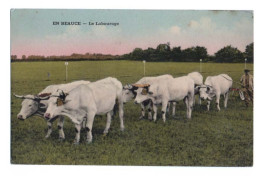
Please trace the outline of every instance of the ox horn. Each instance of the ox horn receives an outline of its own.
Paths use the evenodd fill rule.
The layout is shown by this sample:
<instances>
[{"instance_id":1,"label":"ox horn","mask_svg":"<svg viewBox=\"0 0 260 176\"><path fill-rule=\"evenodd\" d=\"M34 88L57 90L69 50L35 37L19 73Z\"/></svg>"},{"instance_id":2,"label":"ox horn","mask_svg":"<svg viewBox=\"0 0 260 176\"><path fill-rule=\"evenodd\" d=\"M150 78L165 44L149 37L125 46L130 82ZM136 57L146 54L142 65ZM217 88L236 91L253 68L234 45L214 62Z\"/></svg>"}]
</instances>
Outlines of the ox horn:
<instances>
[{"instance_id":1,"label":"ox horn","mask_svg":"<svg viewBox=\"0 0 260 176\"><path fill-rule=\"evenodd\" d=\"M35 98L31 97L30 97L22 95L17 95L13 93L14 96L18 98L24 99L28 99L35 100L37 98L33 97Z\"/></svg>"},{"instance_id":2,"label":"ox horn","mask_svg":"<svg viewBox=\"0 0 260 176\"><path fill-rule=\"evenodd\" d=\"M16 95L14 92L13 95L17 98L25 99L24 98L24 96L22 95Z\"/></svg>"}]
</instances>

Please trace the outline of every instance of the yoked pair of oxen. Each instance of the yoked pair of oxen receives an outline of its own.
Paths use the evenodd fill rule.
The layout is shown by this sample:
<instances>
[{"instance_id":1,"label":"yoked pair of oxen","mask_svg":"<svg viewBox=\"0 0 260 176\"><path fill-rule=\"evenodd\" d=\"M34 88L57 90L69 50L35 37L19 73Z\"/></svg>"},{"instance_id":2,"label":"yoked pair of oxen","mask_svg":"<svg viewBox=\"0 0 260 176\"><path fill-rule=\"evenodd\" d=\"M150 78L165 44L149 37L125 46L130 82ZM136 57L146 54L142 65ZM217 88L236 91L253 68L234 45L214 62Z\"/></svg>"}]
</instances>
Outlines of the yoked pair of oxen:
<instances>
[{"instance_id":1,"label":"yoked pair of oxen","mask_svg":"<svg viewBox=\"0 0 260 176\"><path fill-rule=\"evenodd\" d=\"M175 78L170 75L163 75L155 77L144 77L134 84L128 84L123 87L121 82L114 78L110 77L93 82L85 81L77 81L67 84L51 85L47 87L37 95L14 95L19 98L23 99L21 110L17 116L18 119L22 120L35 115L45 118L47 120L48 130L46 137L47 139L52 131L52 123L58 118L59 139L64 141L65 137L63 129L64 116L68 116L75 125L76 131L76 135L74 143L78 144L80 140L80 131L82 127L87 129L87 143L92 142L92 128L95 115L107 114L107 121L104 134L108 133L110 127L112 116L115 115L115 111L118 107L120 122L120 129L124 131L124 125L123 118L124 114L123 107L124 103L134 100L135 104L141 104L142 112L140 119L145 117L145 107L148 107L148 119L156 121L157 115L157 106L162 104L162 118L165 123L167 107L172 103L172 116L175 116L175 110L176 102L183 100L187 106L186 117L191 120L192 109L195 102L194 94L199 94L199 100L207 100L207 109L209 110L211 99L216 95L216 101L217 109L220 110L219 103L220 95L224 95L224 106L226 109L229 91L232 85L232 80L227 74L222 74L215 76L208 76L203 85L203 78L201 74L197 72L193 72L185 76ZM152 109L154 113L152 117Z\"/></svg>"}]
</instances>

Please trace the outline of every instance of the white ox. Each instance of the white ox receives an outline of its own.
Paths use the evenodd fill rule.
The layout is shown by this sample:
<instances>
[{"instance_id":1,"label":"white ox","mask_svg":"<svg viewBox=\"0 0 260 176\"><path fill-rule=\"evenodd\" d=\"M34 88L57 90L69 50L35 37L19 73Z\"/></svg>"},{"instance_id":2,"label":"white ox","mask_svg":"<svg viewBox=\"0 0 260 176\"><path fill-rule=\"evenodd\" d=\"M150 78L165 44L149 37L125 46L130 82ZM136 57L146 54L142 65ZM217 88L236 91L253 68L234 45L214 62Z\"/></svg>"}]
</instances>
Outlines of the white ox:
<instances>
[{"instance_id":1,"label":"white ox","mask_svg":"<svg viewBox=\"0 0 260 176\"><path fill-rule=\"evenodd\" d=\"M210 103L213 97L216 96L216 102L217 108L220 112L219 99L220 101L220 95L223 95L224 97L224 106L226 109L227 105L228 97L229 93L229 89L233 86L232 85L233 82L231 77L230 77L226 74L219 74L221 75L213 76L208 76L205 81L204 85L198 86L197 87L199 90L200 95L201 99L206 100L208 100L207 104L207 108L209 112L210 104Z\"/></svg>"},{"instance_id":2,"label":"white ox","mask_svg":"<svg viewBox=\"0 0 260 176\"><path fill-rule=\"evenodd\" d=\"M181 100L185 100L186 105L187 109L187 118L191 118L192 109L193 105L194 93L194 82L190 77L186 76L181 76L183 77L173 78L169 78L165 80L160 80L155 83L151 85L140 85L140 88L136 90L137 94L135 99L135 103L140 103L146 100L150 99L153 103L153 107L154 111L153 120L156 121L157 115L157 105L162 104L162 117L165 123L166 119L165 115L168 103L169 102L176 102Z\"/></svg>"},{"instance_id":3,"label":"white ox","mask_svg":"<svg viewBox=\"0 0 260 176\"><path fill-rule=\"evenodd\" d=\"M201 105L201 101L199 93L198 88L195 87L203 84L203 76L198 72L192 72L186 75L189 77L193 80L195 85L193 86L195 86L194 89L194 98L193 105L195 105L195 95L198 95L199 96L198 99L200 105ZM172 114L173 118L175 116L176 102L173 102L172 105Z\"/></svg>"},{"instance_id":4,"label":"white ox","mask_svg":"<svg viewBox=\"0 0 260 176\"><path fill-rule=\"evenodd\" d=\"M166 80L170 78L174 78L171 75L167 74L163 75L162 75L154 77L144 77L135 83L136 84L131 85L129 84L124 86L123 89L123 99L124 103L128 102L135 98L136 96L136 91L138 88L138 87L134 85L143 84L147 84L151 85L161 80ZM151 120L152 120L152 111L151 106L152 108L152 103L150 99L145 101L144 101L140 103L141 105L141 115L139 119L143 119L145 116L145 107L148 106L148 119Z\"/></svg>"},{"instance_id":5,"label":"white ox","mask_svg":"<svg viewBox=\"0 0 260 176\"><path fill-rule=\"evenodd\" d=\"M59 95L52 95L49 100L48 108L44 114L45 118L51 119L59 115L64 115L70 118L75 125L76 131L75 144L78 144L80 140L80 134L81 124L86 117L87 121L86 127L87 133L87 141L88 143L92 142L92 128L95 115L100 115L107 114L107 122L104 134L108 133L110 126L111 121L111 117L117 101L119 106L120 128L124 131L123 116L122 86L121 82L114 78L109 77L104 79L84 85L81 85L67 93L61 91Z\"/></svg>"},{"instance_id":6,"label":"white ox","mask_svg":"<svg viewBox=\"0 0 260 176\"><path fill-rule=\"evenodd\" d=\"M85 81L81 80L82 81L75 81L67 84L63 84L53 85L48 86L37 95L15 95L15 97L19 98L24 99L21 105L22 105L21 109L17 116L18 119L23 120L35 115L44 118L44 114L47 108L48 102L48 100L46 100L46 96L51 95L49 94L54 93L58 90L56 89L61 89L65 91L69 91L78 86L82 84L86 84L90 83L89 81ZM48 138L52 132L52 126L53 122L57 119L59 119L59 122L57 123L59 131L59 136L60 140L61 140L65 139L65 135L63 129L64 121L64 117L62 116L57 116L57 117L47 121L48 128L47 135L44 137Z\"/></svg>"},{"instance_id":7,"label":"white ox","mask_svg":"<svg viewBox=\"0 0 260 176\"><path fill-rule=\"evenodd\" d=\"M203 76L198 72L192 72L187 75L188 76L192 79L193 79L195 86L199 86L203 84ZM198 89L195 89L194 95L197 95L198 94L199 96L199 92ZM201 104L201 102L200 95L198 98L199 104ZM194 105L195 103L195 96L194 98Z\"/></svg>"}]
</instances>

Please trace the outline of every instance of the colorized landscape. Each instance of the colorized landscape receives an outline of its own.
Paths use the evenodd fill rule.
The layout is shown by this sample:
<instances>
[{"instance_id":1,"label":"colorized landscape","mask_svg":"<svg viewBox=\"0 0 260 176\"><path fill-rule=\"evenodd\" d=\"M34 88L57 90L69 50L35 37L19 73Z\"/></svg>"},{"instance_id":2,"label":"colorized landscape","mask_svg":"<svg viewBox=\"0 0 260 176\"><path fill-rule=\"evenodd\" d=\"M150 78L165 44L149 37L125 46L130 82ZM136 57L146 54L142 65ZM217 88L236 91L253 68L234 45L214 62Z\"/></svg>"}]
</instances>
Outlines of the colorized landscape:
<instances>
[{"instance_id":1,"label":"colorized landscape","mask_svg":"<svg viewBox=\"0 0 260 176\"><path fill-rule=\"evenodd\" d=\"M124 112L125 132L120 131L118 114L113 118L108 136L103 136L103 132L106 122L106 116L96 116L93 128L93 141L90 145L85 142L85 130L81 134L81 140L79 145L72 145L75 135L74 124L66 117L64 128L66 139L62 142L58 141L58 130L55 122L53 126L53 133L49 139L45 139L47 128L46 121L35 116L20 122L16 117L20 110L22 100L11 96L11 163L16 164L60 164L91 165L130 165L169 166L253 166L253 108L251 104L247 109L244 102L240 100L238 92L230 92L227 110L223 106L223 97L221 97L220 104L221 112L217 111L216 104L212 102L210 111L206 111L206 102L202 102L201 107L197 102L194 107L191 120L185 119L186 108L183 102L178 103L176 109L176 117L172 118L167 112L167 123L163 123L160 112L156 123L148 120L138 120L141 113L140 105L135 105L132 101L124 105ZM37 94L47 86L53 84L65 83L65 67L64 62L46 62L11 62L11 94ZM95 81L109 76L117 78L123 85L136 82L144 76L144 70L142 61L76 61L68 63L68 82L79 80ZM176 77L188 74L193 71L200 71L204 78L210 75L226 73L234 80L233 88L241 88L238 84L244 68L244 63L201 63L187 62L146 62L145 76L155 76L165 74L170 74ZM250 63L246 67L252 71L254 65Z\"/></svg>"}]
</instances>

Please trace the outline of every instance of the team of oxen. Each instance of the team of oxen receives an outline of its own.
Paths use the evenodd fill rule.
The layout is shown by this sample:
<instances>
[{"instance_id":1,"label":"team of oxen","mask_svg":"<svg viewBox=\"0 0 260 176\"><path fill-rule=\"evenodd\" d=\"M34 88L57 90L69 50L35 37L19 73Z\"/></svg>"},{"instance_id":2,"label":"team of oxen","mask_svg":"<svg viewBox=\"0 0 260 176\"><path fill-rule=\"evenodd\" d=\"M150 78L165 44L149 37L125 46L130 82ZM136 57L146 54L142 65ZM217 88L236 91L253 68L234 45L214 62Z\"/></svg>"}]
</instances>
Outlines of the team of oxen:
<instances>
[{"instance_id":1,"label":"team of oxen","mask_svg":"<svg viewBox=\"0 0 260 176\"><path fill-rule=\"evenodd\" d=\"M110 77L93 82L87 81L76 81L68 84L50 85L43 90L37 95L14 95L18 98L24 99L21 110L17 116L18 119L23 120L36 115L42 117L47 120L48 129L46 137L47 139L52 132L52 124L58 118L59 139L64 141L65 137L63 129L64 116L68 117L75 124L76 134L74 143L78 144L80 140L80 134L81 128L85 128L87 132L87 143L92 142L92 132L93 122L96 115L107 114L107 120L104 134L108 133L113 115L115 115L115 110L118 110L120 121L120 129L124 131L124 104L134 99L134 103L141 105L141 118L145 118L145 109L148 108L148 119L156 121L158 105L161 105L162 118L165 123L166 119L166 112L169 111L170 104L172 104L172 116L175 116L175 110L176 102L184 100L186 107L186 117L191 120L192 111L195 101L194 95L198 95L199 105L202 100L207 100L207 108L209 111L211 99L216 96L216 101L217 109L220 110L219 101L222 94L224 97L224 107L227 107L228 96L233 80L226 74L222 74L215 76L208 76L203 85L203 78L201 74L197 72L191 72L187 76L175 77L167 74L155 77L144 77L135 83L122 86L122 83L115 78Z\"/></svg>"}]
</instances>

